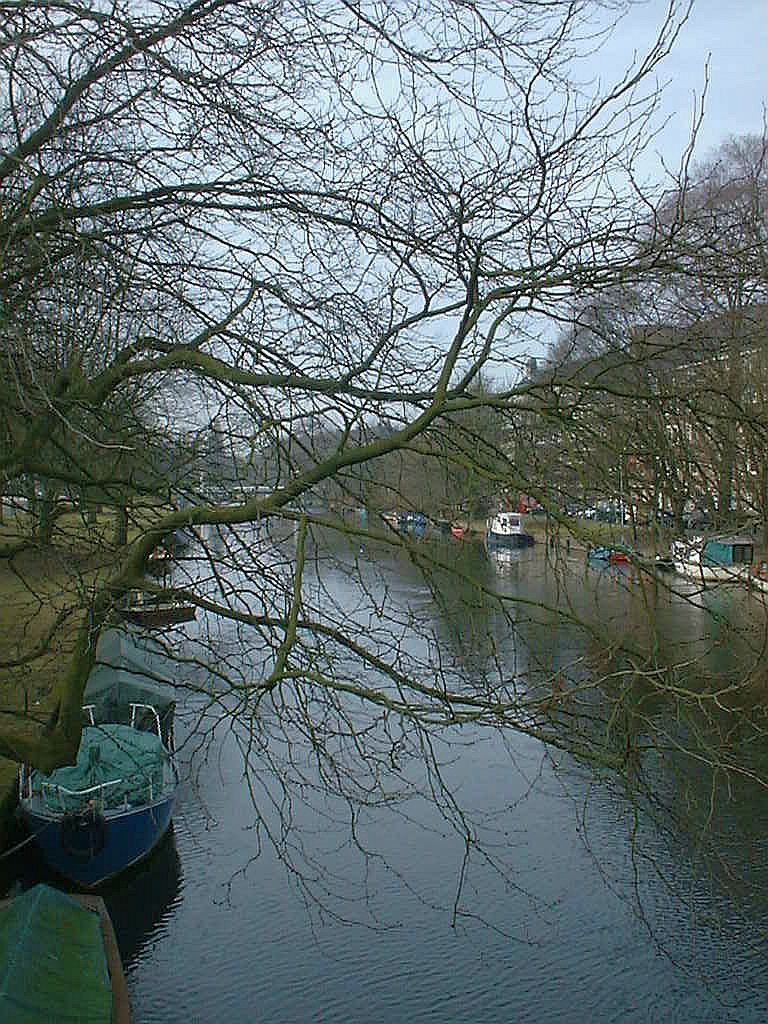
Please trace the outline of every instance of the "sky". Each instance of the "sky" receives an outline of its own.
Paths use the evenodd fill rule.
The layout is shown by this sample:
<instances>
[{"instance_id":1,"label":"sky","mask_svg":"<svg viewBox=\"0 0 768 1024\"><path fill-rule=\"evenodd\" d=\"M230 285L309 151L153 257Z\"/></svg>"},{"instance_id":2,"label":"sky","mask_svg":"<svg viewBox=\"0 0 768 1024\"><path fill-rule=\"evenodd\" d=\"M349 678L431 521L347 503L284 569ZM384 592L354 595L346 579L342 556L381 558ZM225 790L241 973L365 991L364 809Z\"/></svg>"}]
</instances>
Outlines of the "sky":
<instances>
[{"instance_id":1,"label":"sky","mask_svg":"<svg viewBox=\"0 0 768 1024\"><path fill-rule=\"evenodd\" d=\"M666 186L668 182L661 161L674 173L679 170L681 157L689 141L695 110L700 108L702 92L708 79L704 118L699 130L694 153L694 163L705 158L729 136L762 132L764 116L768 117L768 0L693 0L692 11L659 75L664 92L660 110L667 120L666 126L638 162L636 170L645 184ZM598 72L605 83L617 80L631 64L634 53L644 53L650 48L668 9L668 0L637 0L635 5L600 52ZM531 353L543 357L548 343L554 340L560 328L544 319L539 329L539 342Z\"/></svg>"},{"instance_id":2,"label":"sky","mask_svg":"<svg viewBox=\"0 0 768 1024\"><path fill-rule=\"evenodd\" d=\"M690 133L694 107L700 102L705 80L705 65L709 59L709 83L705 105L705 115L696 146L696 157L701 159L728 136L762 132L764 112L768 106L768 0L694 0L692 13L663 68L666 84L662 108L671 120L653 148L675 167ZM641 49L657 28L667 9L667 0L646 0L634 9L611 42L605 56L619 64L630 59L634 48Z\"/></svg>"}]
</instances>

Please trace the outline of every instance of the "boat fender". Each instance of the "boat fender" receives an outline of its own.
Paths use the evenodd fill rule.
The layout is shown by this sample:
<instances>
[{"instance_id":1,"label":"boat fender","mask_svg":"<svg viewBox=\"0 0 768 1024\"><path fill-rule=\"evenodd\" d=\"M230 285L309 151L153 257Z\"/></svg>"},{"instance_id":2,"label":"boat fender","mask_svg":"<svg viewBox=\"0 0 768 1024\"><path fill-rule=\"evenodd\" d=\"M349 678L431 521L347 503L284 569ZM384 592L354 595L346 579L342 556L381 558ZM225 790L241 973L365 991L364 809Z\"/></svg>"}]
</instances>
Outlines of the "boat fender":
<instances>
[{"instance_id":1,"label":"boat fender","mask_svg":"<svg viewBox=\"0 0 768 1024\"><path fill-rule=\"evenodd\" d=\"M61 820L60 831L60 842L63 849L67 854L79 860L84 861L90 860L102 851L105 845L107 824L103 815L95 808L90 807L82 810L65 813Z\"/></svg>"}]
</instances>

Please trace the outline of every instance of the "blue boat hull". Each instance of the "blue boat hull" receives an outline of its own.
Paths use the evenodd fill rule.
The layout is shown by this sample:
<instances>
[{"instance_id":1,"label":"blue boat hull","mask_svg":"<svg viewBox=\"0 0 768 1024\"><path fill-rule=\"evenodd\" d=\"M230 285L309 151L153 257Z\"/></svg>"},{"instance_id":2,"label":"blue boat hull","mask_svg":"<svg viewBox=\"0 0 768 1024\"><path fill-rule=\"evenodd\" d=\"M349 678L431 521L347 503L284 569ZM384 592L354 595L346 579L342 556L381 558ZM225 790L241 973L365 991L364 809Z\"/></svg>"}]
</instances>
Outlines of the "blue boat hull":
<instances>
[{"instance_id":1,"label":"blue boat hull","mask_svg":"<svg viewBox=\"0 0 768 1024\"><path fill-rule=\"evenodd\" d=\"M89 826L73 832L73 817L69 815L50 816L38 814L21 804L20 811L48 865L59 874L85 888L93 888L132 866L149 854L168 830L171 821L175 792L151 805L115 812L110 812Z\"/></svg>"}]
</instances>

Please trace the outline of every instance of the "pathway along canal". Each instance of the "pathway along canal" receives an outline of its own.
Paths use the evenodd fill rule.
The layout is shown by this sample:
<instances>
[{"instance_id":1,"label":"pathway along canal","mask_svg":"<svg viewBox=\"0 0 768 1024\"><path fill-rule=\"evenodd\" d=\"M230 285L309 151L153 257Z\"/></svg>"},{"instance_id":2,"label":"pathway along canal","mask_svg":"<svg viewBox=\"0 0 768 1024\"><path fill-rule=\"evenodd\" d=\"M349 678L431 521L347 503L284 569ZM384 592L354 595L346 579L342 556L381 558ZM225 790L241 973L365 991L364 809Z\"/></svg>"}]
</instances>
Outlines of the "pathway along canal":
<instances>
[{"instance_id":1,"label":"pathway along canal","mask_svg":"<svg viewBox=\"0 0 768 1024\"><path fill-rule=\"evenodd\" d=\"M348 807L324 790L306 750L292 752L306 783L291 785L289 760L281 761L285 778L253 777L271 829L291 815L292 872L279 862L264 828L257 829L241 756L250 723L223 721L201 744L200 695L181 712L190 736L181 753L186 769L171 834L144 867L112 885L106 894L125 964L136 1024L239 1024L479 1022L764 1022L767 1000L768 799L746 774L729 777L684 754L643 752L643 773L653 792L634 787L631 764L624 775L590 766L524 735L465 730L437 749L447 783L474 823L475 842L468 848L457 831L427 801L371 802L351 824ZM353 550L348 559L414 614L409 644L416 651L433 628L446 658L477 674L500 662L521 674L537 664L589 675L597 657L576 628L557 624L534 604L541 601L593 617L610 636L648 639L648 592L624 576L589 571L575 558L554 572L542 547L490 564L481 550L446 548L468 572L535 603L518 616L522 647L497 609L458 587L434 593L407 559ZM684 586L679 594L653 596L657 646L695 663L697 677L735 678L753 655L762 614L754 598L714 591L693 600ZM641 735L624 703L625 732L636 748L649 739L648 725L694 750L707 748L711 718L678 720L674 702L648 699ZM761 712L748 712L728 740L743 765L745 743L755 772L768 763L768 740L760 741ZM325 593L359 619L363 611L340 562L327 558L321 572ZM5 865L7 888L36 881L43 871L27 848Z\"/></svg>"}]
</instances>

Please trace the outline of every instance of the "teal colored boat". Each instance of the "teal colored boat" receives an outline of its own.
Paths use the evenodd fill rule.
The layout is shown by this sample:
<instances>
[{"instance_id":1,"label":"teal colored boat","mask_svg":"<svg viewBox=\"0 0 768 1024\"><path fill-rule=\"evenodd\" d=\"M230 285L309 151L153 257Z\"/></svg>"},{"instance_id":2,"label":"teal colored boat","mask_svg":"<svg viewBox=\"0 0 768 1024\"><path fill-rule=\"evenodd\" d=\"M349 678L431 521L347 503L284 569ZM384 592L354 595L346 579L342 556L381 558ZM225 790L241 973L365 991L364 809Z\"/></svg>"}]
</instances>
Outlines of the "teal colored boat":
<instances>
[{"instance_id":1,"label":"teal colored boat","mask_svg":"<svg viewBox=\"0 0 768 1024\"><path fill-rule=\"evenodd\" d=\"M129 1024L127 991L113 930L103 900L97 897L68 895L41 883L11 900L0 902L0 1020L5 1024Z\"/></svg>"}]
</instances>

